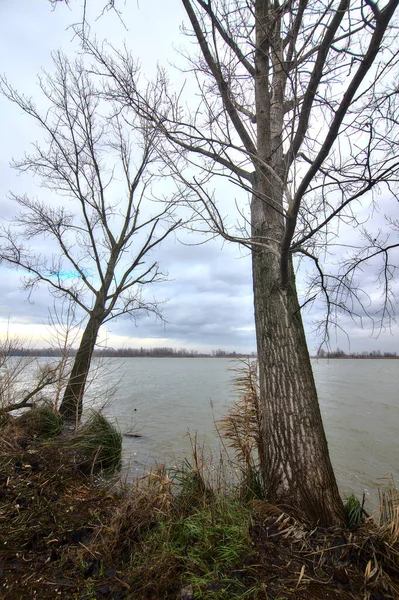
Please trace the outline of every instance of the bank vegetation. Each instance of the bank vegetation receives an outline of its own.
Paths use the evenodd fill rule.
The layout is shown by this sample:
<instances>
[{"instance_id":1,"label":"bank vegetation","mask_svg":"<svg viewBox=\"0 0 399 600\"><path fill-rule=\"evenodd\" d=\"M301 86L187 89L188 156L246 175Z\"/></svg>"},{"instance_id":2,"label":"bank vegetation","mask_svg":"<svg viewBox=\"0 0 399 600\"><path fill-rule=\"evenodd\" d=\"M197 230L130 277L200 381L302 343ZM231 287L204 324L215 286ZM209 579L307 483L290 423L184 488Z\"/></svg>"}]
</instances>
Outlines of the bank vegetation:
<instances>
[{"instance_id":1,"label":"bank vegetation","mask_svg":"<svg viewBox=\"0 0 399 600\"><path fill-rule=\"evenodd\" d=\"M90 412L74 432L63 430L61 417L52 404L42 398L25 411L2 411L0 432L0 545L1 597L9 600L62 598L94 600L141 599L291 599L311 600L336 599L376 600L399 597L399 493L392 484L380 493L381 503L380 514L372 518L365 513L363 503L353 496L345 500L347 524L344 528L308 525L305 515L289 505L269 503L259 466L262 438L259 431L259 394L255 365L246 362L236 372L236 399L226 416L217 425L223 447L219 461L210 458L193 437L191 455L172 468L159 464L129 484L123 483L118 472L120 466L122 436L100 413Z\"/></svg>"}]
</instances>

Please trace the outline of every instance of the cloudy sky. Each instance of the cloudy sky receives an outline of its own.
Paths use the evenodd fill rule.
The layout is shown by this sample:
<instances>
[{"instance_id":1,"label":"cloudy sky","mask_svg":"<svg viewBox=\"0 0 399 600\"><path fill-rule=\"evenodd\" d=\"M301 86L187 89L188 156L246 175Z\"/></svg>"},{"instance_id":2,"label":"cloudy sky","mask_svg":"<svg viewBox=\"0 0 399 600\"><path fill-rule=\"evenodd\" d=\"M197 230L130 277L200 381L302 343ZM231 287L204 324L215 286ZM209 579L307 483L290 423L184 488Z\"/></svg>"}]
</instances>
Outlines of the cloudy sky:
<instances>
[{"instance_id":1,"label":"cloudy sky","mask_svg":"<svg viewBox=\"0 0 399 600\"><path fill-rule=\"evenodd\" d=\"M145 318L135 324L126 319L121 319L103 329L102 337L112 347L168 346L208 351L219 348L247 352L255 350L252 297L251 265L249 255L237 246L225 244L217 240L201 245L181 245L175 236L163 243L158 256L162 269L168 272L169 281L159 285L152 291L159 300L169 299L163 310L166 323L161 323ZM37 74L43 69L52 70L51 52L60 48L71 57L79 47L69 26L81 18L82 4L79 0L71 0L69 7L61 3L53 12L47 0L0 0L0 71L5 74L12 85L28 95L36 95ZM116 47L126 41L127 46L140 60L144 74L151 79L158 63L167 66L183 60L177 51L184 42L179 29L185 17L179 0L129 2L123 9L123 21L112 11L99 18L99 13L88 14L93 30L99 40L106 39ZM38 136L37 128L18 109L0 96L1 131L0 146L0 217L10 222L15 209L9 198L10 190L39 197L43 192L35 184L30 176L19 176L8 166L11 158L20 158ZM7 331L31 339L41 347L49 336L47 317L53 302L45 287L36 290L29 302L20 285L21 273L1 265L0 336ZM369 328L361 328L349 319L342 319L340 323L347 331L350 341L342 333L332 334L331 346L353 351L372 350L399 351L399 338L397 325L374 339ZM317 348L319 342L312 331L319 315L317 305L312 313L304 314L311 351ZM370 295L375 292L375 276L366 272L364 276ZM300 286L306 277L303 273L299 278ZM94 7L103 4L97 1L90 4ZM172 77L181 78L182 74L176 73Z\"/></svg>"}]
</instances>

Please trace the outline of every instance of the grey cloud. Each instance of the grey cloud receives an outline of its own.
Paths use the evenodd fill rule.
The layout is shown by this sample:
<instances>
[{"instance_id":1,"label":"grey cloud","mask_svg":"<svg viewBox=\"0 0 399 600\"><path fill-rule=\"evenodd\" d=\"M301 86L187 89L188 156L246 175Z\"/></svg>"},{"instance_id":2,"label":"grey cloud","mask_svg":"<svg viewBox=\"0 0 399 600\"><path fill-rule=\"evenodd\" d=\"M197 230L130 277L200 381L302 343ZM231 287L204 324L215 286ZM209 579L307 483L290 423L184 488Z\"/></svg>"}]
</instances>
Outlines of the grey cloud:
<instances>
[{"instance_id":1,"label":"grey cloud","mask_svg":"<svg viewBox=\"0 0 399 600\"><path fill-rule=\"evenodd\" d=\"M128 335L127 331L133 330L132 336L153 337L170 337L182 344L215 346L225 346L229 349L252 351L255 346L253 329L253 313L250 271L247 264L239 261L239 271L235 259L220 252L215 244L214 248L203 246L189 250L190 259L187 258L187 248L182 246L174 248L167 254L169 258L173 255L173 262L167 266L173 275L173 280L161 285L156 286L156 290L147 290L147 295L153 294L160 299L166 296L170 299L162 308L167 322L163 325L147 319L139 319L137 330L125 321L111 326L112 331ZM161 265L166 262L161 251L160 257ZM219 252L217 261L208 260ZM179 253L183 261L179 262Z\"/></svg>"},{"instance_id":2,"label":"grey cloud","mask_svg":"<svg viewBox=\"0 0 399 600\"><path fill-rule=\"evenodd\" d=\"M152 338L155 347L158 339L170 339L172 345L218 347L247 351L254 350L252 287L250 258L246 250L240 251L238 247L216 241L198 246L184 246L169 240L164 243L158 256L161 268L168 272L170 281L146 289L147 298L170 299L164 306L166 325L143 316L136 325L127 319L121 319L109 325L111 333L129 338ZM22 91L33 94L36 75L42 66L51 70L50 51L61 46L69 52L77 45L70 42L73 34L65 29L71 22L79 20L80 3L70 3L70 11L61 3L55 12L51 12L46 1L15 0L4 4L0 26L0 53L8 58L1 70L7 72L10 82ZM19 177L9 169L8 163L12 157L19 158L29 147L29 143L36 139L37 131L16 109L0 98L0 111L2 115L2 138L0 146L0 211L3 218L10 219L14 209L7 197L9 190L38 194L29 178ZM47 321L48 308L52 306L52 299L45 287L37 288L32 297L33 305L26 300L26 295L20 288L20 273L0 267L2 290L0 297L0 318L8 317L28 323L42 323ZM156 5L158 17L153 23L152 38L160 42L142 57L146 75L149 79L160 55L166 56L174 41L182 16L180 2L176 0L143 3L139 17L145 21ZM352 341L351 348L359 351L370 348L377 348L398 351L399 330L395 325L393 329L394 335L387 331L378 340L370 339L370 329L361 329L350 319L341 314L339 322L349 333ZM138 29L130 15L125 13L132 27L128 35L128 43L139 56L149 32L144 28ZM93 21L100 40L104 33L113 42L119 43L120 29L108 14L105 20ZM317 303L304 318L312 351L319 345L311 333L315 320L324 316L324 308ZM379 198L380 210L376 217L374 228L385 228L384 214L397 210L397 206L387 194ZM376 294L375 273L365 266L360 280L370 294ZM349 346L345 336L338 331L336 339L332 331L331 343L349 351ZM343 240L353 243L353 234L349 228L342 227ZM189 244L194 237L179 234ZM124 11L136 10L136 3L132 3ZM330 258L338 265L343 257ZM367 219L369 209L365 209L362 216ZM299 276L299 284L303 286L303 277ZM167 29L169 37L162 35Z\"/></svg>"}]
</instances>

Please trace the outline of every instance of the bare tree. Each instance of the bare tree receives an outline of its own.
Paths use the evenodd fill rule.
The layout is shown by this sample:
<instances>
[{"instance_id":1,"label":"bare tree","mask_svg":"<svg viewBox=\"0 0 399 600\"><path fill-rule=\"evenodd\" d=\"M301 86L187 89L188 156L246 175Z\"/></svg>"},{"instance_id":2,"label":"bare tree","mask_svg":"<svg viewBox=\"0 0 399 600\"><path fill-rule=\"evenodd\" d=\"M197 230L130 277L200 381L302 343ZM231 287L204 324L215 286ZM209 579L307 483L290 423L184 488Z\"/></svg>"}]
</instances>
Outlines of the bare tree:
<instances>
[{"instance_id":1,"label":"bare tree","mask_svg":"<svg viewBox=\"0 0 399 600\"><path fill-rule=\"evenodd\" d=\"M3 94L36 122L45 133L45 143L34 143L32 152L13 164L16 169L39 177L42 187L56 195L57 201L32 198L26 195L12 195L21 210L10 227L1 227L0 260L25 271L24 286L29 293L39 284L45 284L55 297L69 297L87 318L82 337L60 407L61 414L70 421L81 415L83 394L95 344L101 325L124 314L136 319L142 313L161 316L159 303L143 296L143 287L165 279L152 252L180 224L174 217L175 199L157 201L152 190L158 178L157 152L158 134L143 118L131 113L128 136L117 105L102 102L100 92L101 82L95 82L81 61L69 62L60 52L54 56L55 75L46 74L40 81L42 109L36 106L33 100L19 93L3 78L1 86ZM37 245L28 247L29 240Z\"/></svg>"},{"instance_id":2,"label":"bare tree","mask_svg":"<svg viewBox=\"0 0 399 600\"><path fill-rule=\"evenodd\" d=\"M392 315L392 279L396 268L390 254L399 246L387 231L372 234L361 219L361 199L370 204L369 218L377 192L396 202L394 190L398 180L398 37L396 13L399 1L341 0L330 2L310 0L181 0L191 26L186 32L195 43L194 54L186 53L190 72L194 73L200 98L197 106L191 97L188 110L180 93L171 94L165 72L160 71L153 91L163 100L151 106L134 85L134 63L128 54L108 54L85 39L86 47L109 78L108 96L126 104L165 136L163 155L177 184L189 190L195 217L227 240L240 241L252 250L255 317L259 363L263 442L262 470L267 492L274 502L295 505L312 521L327 524L342 523L345 515L330 462L302 320L294 272L294 255L314 264L315 276L307 303L323 294L327 310L326 323L333 321L336 309L357 315L372 314L355 277L366 263L382 258L379 274L384 294L378 317L380 324ZM240 207L244 221L238 228L225 216L234 209L234 200L229 207L220 200L214 182L216 175L247 191L251 199L249 215ZM343 256L340 267L327 274L323 258L338 242L339 228L345 224L360 228L365 244L351 243L353 252ZM391 231L398 225L391 220Z\"/></svg>"}]
</instances>

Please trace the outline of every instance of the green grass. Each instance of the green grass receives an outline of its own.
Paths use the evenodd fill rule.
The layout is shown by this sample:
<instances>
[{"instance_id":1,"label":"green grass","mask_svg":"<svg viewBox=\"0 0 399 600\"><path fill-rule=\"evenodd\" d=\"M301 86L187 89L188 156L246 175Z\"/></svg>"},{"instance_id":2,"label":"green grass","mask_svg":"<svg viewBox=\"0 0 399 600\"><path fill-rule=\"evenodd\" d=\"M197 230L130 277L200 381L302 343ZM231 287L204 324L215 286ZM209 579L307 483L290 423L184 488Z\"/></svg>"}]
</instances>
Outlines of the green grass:
<instances>
[{"instance_id":1,"label":"green grass","mask_svg":"<svg viewBox=\"0 0 399 600\"><path fill-rule=\"evenodd\" d=\"M136 593L141 586L143 593L151 594L155 598L166 597L181 586L192 586L194 598L225 599L242 598L249 597L245 587L237 575L250 548L249 529L249 510L234 498L216 496L201 506L193 507L185 504L187 510L191 508L191 513L185 515L180 502L178 511L173 508L148 530L141 543L132 553L132 575L137 586Z\"/></svg>"},{"instance_id":2,"label":"green grass","mask_svg":"<svg viewBox=\"0 0 399 600\"><path fill-rule=\"evenodd\" d=\"M160 471L149 476L147 482L136 489L125 513L125 523L119 516L117 523L119 536L131 532L130 539L136 538L136 543L130 545L131 575L136 597L166 598L175 597L180 588L188 586L193 592L195 598L205 598L223 600L249 597L246 591L247 587L240 579L240 571L251 546L249 534L250 511L247 505L241 501L238 492L220 494L214 490L205 476L206 468L195 453L193 460L186 459L180 467L169 474ZM140 510L152 513L151 519L145 519ZM136 524L141 524L138 532Z\"/></svg>"},{"instance_id":3,"label":"green grass","mask_svg":"<svg viewBox=\"0 0 399 600\"><path fill-rule=\"evenodd\" d=\"M39 405L25 412L16 419L18 425L22 426L26 432L37 437L47 439L55 438L60 433L62 426L62 421L60 415L50 405Z\"/></svg>"},{"instance_id":4,"label":"green grass","mask_svg":"<svg viewBox=\"0 0 399 600\"><path fill-rule=\"evenodd\" d=\"M344 499L344 506L346 511L348 527L350 528L359 525L364 519L364 514L365 494L363 494L362 502L353 494L352 494Z\"/></svg>"},{"instance_id":5,"label":"green grass","mask_svg":"<svg viewBox=\"0 0 399 600\"><path fill-rule=\"evenodd\" d=\"M252 579L247 583L248 572L245 568L245 561L252 549L250 534L250 508L241 498L238 489L220 492L212 486L203 472L207 473L206 462L202 463L196 453L191 459L186 459L180 468L170 473L161 467L136 483L125 497L119 508L91 551L102 556L105 564L117 560L124 564L129 563L129 583L134 591L129 598L150 598L154 599L176 598L182 588L189 587L195 599L235 600L241 598L256 598ZM249 595L248 586L252 591Z\"/></svg>"},{"instance_id":6,"label":"green grass","mask_svg":"<svg viewBox=\"0 0 399 600\"><path fill-rule=\"evenodd\" d=\"M240 496L242 500L248 502L255 499L261 499L265 498L265 490L262 475L259 468L254 465L249 467L246 469L241 469L241 480L239 485L240 491Z\"/></svg>"},{"instance_id":7,"label":"green grass","mask_svg":"<svg viewBox=\"0 0 399 600\"><path fill-rule=\"evenodd\" d=\"M183 507L188 505L192 507L200 506L214 498L215 493L207 479L204 473L204 462L197 457L191 462L189 458L185 458L179 467L169 470L168 474L174 487L178 492L177 496L179 504Z\"/></svg>"}]
</instances>

